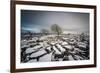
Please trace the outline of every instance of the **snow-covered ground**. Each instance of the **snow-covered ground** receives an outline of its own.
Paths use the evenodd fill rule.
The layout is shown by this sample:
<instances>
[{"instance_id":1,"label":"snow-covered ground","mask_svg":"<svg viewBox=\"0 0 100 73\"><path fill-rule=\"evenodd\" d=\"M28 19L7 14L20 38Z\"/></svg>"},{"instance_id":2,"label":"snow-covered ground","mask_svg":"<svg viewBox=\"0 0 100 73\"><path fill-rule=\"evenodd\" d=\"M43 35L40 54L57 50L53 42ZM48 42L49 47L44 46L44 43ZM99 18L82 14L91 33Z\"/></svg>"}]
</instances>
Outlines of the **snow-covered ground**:
<instances>
[{"instance_id":1,"label":"snow-covered ground","mask_svg":"<svg viewBox=\"0 0 100 73\"><path fill-rule=\"evenodd\" d=\"M21 62L25 63L28 62L30 63L35 62L40 62L55 61L64 61L79 60L85 60L89 59L89 48L87 48L87 45L89 46L89 45L85 43L83 42L76 42L76 40L75 39L71 39L71 41L69 38L65 38L65 37L61 39L55 40L54 36L51 37L50 35L48 39L48 36L42 36L44 37L40 37L40 39L39 39L35 37L30 40L21 40ZM40 40L38 43L37 40ZM52 42L51 40L52 38Z\"/></svg>"}]
</instances>

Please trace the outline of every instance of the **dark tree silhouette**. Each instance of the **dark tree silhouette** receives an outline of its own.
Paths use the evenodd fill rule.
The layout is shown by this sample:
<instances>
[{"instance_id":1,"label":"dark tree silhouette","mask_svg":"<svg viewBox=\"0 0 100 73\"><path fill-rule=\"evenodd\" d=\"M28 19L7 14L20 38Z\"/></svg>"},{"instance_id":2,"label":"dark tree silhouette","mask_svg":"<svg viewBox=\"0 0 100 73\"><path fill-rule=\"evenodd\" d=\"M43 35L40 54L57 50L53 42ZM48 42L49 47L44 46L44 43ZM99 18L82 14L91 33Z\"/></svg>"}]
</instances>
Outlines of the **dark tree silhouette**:
<instances>
[{"instance_id":1,"label":"dark tree silhouette","mask_svg":"<svg viewBox=\"0 0 100 73\"><path fill-rule=\"evenodd\" d=\"M58 35L58 38L59 36L62 32L62 30L60 26L56 24L55 24L51 26L51 30Z\"/></svg>"}]
</instances>

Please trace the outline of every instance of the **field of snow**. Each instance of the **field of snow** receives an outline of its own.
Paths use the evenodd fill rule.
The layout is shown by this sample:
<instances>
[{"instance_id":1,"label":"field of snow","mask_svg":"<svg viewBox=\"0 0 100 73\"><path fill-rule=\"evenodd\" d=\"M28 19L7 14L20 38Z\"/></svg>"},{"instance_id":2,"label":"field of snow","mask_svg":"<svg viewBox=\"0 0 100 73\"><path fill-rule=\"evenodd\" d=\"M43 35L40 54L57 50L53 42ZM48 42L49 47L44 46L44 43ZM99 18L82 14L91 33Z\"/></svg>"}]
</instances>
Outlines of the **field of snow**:
<instances>
[{"instance_id":1,"label":"field of snow","mask_svg":"<svg viewBox=\"0 0 100 73\"><path fill-rule=\"evenodd\" d=\"M35 37L34 37L30 40L21 40L21 62L25 63L30 62L28 63L37 62L43 62L58 61L64 61L79 60L88 60L89 58L89 44L82 42L79 41L79 42L74 39L67 38L63 37L65 38L62 37L61 39L57 39L55 36L49 37L51 36L43 36L39 38L39 39Z\"/></svg>"}]
</instances>

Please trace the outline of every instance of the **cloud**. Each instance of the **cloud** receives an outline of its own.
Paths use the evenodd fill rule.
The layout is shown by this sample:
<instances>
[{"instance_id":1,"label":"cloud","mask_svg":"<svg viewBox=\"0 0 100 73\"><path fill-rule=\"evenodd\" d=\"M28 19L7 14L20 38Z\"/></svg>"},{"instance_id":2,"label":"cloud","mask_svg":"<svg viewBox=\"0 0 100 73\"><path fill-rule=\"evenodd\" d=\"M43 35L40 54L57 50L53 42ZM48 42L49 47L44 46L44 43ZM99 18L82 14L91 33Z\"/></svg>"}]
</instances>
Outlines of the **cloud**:
<instances>
[{"instance_id":1,"label":"cloud","mask_svg":"<svg viewBox=\"0 0 100 73\"><path fill-rule=\"evenodd\" d=\"M82 13L68 12L63 12L49 11L41 11L27 10L21 10L21 25L22 29L23 27L27 30L36 31L34 32L38 31L37 32L41 31L41 29L45 29L43 28L50 30L50 27L54 24L58 24L64 31L79 32L77 31L82 32L84 31L85 32L89 31L89 13Z\"/></svg>"}]
</instances>

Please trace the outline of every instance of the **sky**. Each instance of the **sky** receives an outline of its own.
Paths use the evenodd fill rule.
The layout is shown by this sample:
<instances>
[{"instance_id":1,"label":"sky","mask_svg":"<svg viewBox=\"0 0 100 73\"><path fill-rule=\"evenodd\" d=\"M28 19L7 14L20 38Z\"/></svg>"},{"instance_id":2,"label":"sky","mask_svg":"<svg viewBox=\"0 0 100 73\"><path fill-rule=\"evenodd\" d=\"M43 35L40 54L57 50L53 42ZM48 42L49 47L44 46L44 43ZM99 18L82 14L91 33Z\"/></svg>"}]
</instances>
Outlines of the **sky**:
<instances>
[{"instance_id":1,"label":"sky","mask_svg":"<svg viewBox=\"0 0 100 73\"><path fill-rule=\"evenodd\" d=\"M62 29L64 33L80 33L84 32L89 33L89 13L80 13L76 12L78 13L74 12L62 12L58 11L60 12L52 11L44 11L28 10L21 10L21 28L22 32L24 30L35 32L39 33L37 32L39 32L43 29L46 29L50 31L51 26L55 24L59 25Z\"/></svg>"}]
</instances>

